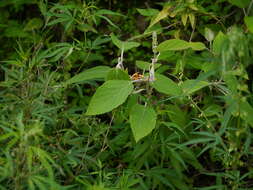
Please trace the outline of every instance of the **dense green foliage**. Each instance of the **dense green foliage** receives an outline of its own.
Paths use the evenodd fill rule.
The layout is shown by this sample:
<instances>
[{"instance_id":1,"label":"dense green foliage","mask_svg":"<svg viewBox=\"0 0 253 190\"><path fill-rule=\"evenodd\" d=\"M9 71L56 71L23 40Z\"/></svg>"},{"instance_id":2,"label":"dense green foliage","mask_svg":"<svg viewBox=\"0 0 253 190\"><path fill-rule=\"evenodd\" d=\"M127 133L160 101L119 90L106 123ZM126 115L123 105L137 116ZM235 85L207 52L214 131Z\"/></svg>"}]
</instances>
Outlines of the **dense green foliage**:
<instances>
[{"instance_id":1,"label":"dense green foliage","mask_svg":"<svg viewBox=\"0 0 253 190\"><path fill-rule=\"evenodd\" d=\"M253 189L253 94L253 0L162 0L158 1L144 0L132 0L126 1L105 0L0 0L0 190L116 190L248 190Z\"/></svg>"}]
</instances>

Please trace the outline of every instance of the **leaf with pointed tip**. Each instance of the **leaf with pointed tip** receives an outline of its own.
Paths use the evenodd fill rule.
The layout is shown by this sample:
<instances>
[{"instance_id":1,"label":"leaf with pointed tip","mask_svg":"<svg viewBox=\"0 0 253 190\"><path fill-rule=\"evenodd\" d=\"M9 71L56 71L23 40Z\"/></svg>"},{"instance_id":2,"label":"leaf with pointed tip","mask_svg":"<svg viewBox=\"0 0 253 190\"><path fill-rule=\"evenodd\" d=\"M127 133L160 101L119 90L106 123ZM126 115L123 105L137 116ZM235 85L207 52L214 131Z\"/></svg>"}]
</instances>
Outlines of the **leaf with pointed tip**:
<instances>
[{"instance_id":1,"label":"leaf with pointed tip","mask_svg":"<svg viewBox=\"0 0 253 190\"><path fill-rule=\"evenodd\" d=\"M110 111L122 104L124 103L133 90L133 85L131 81L123 80L111 80L107 81L101 86L97 89L90 102L87 110L86 115L96 115L105 113Z\"/></svg>"},{"instance_id":2,"label":"leaf with pointed tip","mask_svg":"<svg viewBox=\"0 0 253 190\"><path fill-rule=\"evenodd\" d=\"M181 87L185 95L188 95L193 93L209 85L209 83L205 81L193 80L188 80L184 81L181 85Z\"/></svg>"},{"instance_id":3,"label":"leaf with pointed tip","mask_svg":"<svg viewBox=\"0 0 253 190\"><path fill-rule=\"evenodd\" d=\"M156 73L155 76L156 80L152 83L152 87L153 87L159 92L169 95L178 96L182 94L182 90L181 89L178 85L178 84L173 81L167 77L163 75L159 74Z\"/></svg>"},{"instance_id":4,"label":"leaf with pointed tip","mask_svg":"<svg viewBox=\"0 0 253 190\"><path fill-rule=\"evenodd\" d=\"M195 51L200 51L206 49L206 48L205 44L204 44L200 42L189 42L189 46Z\"/></svg>"},{"instance_id":5,"label":"leaf with pointed tip","mask_svg":"<svg viewBox=\"0 0 253 190\"><path fill-rule=\"evenodd\" d=\"M112 32L111 37L112 41L114 45L115 45L120 49L126 51L133 48L137 47L141 44L137 42L127 42L119 40Z\"/></svg>"},{"instance_id":6,"label":"leaf with pointed tip","mask_svg":"<svg viewBox=\"0 0 253 190\"><path fill-rule=\"evenodd\" d=\"M136 66L141 69L144 70L149 70L151 63L145 61L137 60L136 61ZM161 65L162 64L156 63L154 66L155 69L159 68Z\"/></svg>"},{"instance_id":7,"label":"leaf with pointed tip","mask_svg":"<svg viewBox=\"0 0 253 190\"><path fill-rule=\"evenodd\" d=\"M162 11L161 11L152 19L150 24L149 27L151 27L157 23L161 20L165 18L169 15L171 7L172 6L168 6L164 7Z\"/></svg>"},{"instance_id":8,"label":"leaf with pointed tip","mask_svg":"<svg viewBox=\"0 0 253 190\"><path fill-rule=\"evenodd\" d=\"M213 43L213 47L212 48L214 53L216 54L220 54L222 49L222 44L223 46L224 42L227 38L225 34L220 31L216 36L214 39Z\"/></svg>"},{"instance_id":9,"label":"leaf with pointed tip","mask_svg":"<svg viewBox=\"0 0 253 190\"><path fill-rule=\"evenodd\" d=\"M65 84L79 83L82 82L90 80L103 79L107 76L107 74L110 69L110 67L106 66L98 66L90 69L88 69L76 75L70 79L65 82Z\"/></svg>"},{"instance_id":10,"label":"leaf with pointed tip","mask_svg":"<svg viewBox=\"0 0 253 190\"><path fill-rule=\"evenodd\" d=\"M188 42L183 40L177 39L169 39L171 40L167 40L158 45L157 50L157 51L161 52L168 51L172 51L185 50L189 48L191 48L195 51L198 51L206 49L206 47L203 43L199 42Z\"/></svg>"},{"instance_id":11,"label":"leaf with pointed tip","mask_svg":"<svg viewBox=\"0 0 253 190\"><path fill-rule=\"evenodd\" d=\"M184 50L189 48L190 47L189 43L183 40L177 39L169 39L171 40L167 40L158 45L157 50L157 51L161 52L166 51L171 51Z\"/></svg>"},{"instance_id":12,"label":"leaf with pointed tip","mask_svg":"<svg viewBox=\"0 0 253 190\"><path fill-rule=\"evenodd\" d=\"M132 107L130 114L130 124L134 137L136 141L137 142L144 137L151 133L154 128L155 128L156 122L156 117L157 119L156 112L152 109L154 108L144 106L142 105L136 104L136 105Z\"/></svg>"},{"instance_id":13,"label":"leaf with pointed tip","mask_svg":"<svg viewBox=\"0 0 253 190\"><path fill-rule=\"evenodd\" d=\"M248 29L252 34L253 32L253 16L248 17L250 16L246 16L245 18L244 16L244 21Z\"/></svg>"},{"instance_id":14,"label":"leaf with pointed tip","mask_svg":"<svg viewBox=\"0 0 253 190\"><path fill-rule=\"evenodd\" d=\"M127 72L127 71L124 70L119 68L114 68L110 69L106 77L106 80L130 80L130 78Z\"/></svg>"}]
</instances>

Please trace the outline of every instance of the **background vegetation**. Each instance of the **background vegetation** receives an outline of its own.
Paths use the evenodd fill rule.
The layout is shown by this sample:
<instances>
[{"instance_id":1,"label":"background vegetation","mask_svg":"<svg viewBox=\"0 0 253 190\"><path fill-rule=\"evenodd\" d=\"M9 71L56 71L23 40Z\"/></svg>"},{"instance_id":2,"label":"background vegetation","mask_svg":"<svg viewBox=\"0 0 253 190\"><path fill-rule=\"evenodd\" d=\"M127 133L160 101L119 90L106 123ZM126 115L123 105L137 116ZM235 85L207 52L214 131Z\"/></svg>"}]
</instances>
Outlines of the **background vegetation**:
<instances>
[{"instance_id":1,"label":"background vegetation","mask_svg":"<svg viewBox=\"0 0 253 190\"><path fill-rule=\"evenodd\" d=\"M0 181L0 190L61 190L65 189L76 190L168 190L244 190L253 189L253 99L252 95L253 63L253 0L175 0L171 1L131 0L127 1L105 0L0 0ZM124 70L120 68L123 62Z\"/></svg>"}]
</instances>

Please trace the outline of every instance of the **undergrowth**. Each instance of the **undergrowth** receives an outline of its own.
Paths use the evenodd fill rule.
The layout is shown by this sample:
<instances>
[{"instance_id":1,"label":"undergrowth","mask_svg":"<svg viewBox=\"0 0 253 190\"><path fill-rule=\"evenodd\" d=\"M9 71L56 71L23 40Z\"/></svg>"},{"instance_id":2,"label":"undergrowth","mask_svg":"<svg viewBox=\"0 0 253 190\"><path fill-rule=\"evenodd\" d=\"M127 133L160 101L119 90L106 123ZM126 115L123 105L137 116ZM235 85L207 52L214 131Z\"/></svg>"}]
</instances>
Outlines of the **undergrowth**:
<instances>
[{"instance_id":1,"label":"undergrowth","mask_svg":"<svg viewBox=\"0 0 253 190\"><path fill-rule=\"evenodd\" d=\"M227 0L208 1L204 0L145 1L91 0L53 0L1 0L0 6L0 190L60 190L64 189L77 190L168 190L248 190L253 189L253 147L252 143L253 111L252 84L253 74L253 22L252 9L253 1Z\"/></svg>"}]
</instances>

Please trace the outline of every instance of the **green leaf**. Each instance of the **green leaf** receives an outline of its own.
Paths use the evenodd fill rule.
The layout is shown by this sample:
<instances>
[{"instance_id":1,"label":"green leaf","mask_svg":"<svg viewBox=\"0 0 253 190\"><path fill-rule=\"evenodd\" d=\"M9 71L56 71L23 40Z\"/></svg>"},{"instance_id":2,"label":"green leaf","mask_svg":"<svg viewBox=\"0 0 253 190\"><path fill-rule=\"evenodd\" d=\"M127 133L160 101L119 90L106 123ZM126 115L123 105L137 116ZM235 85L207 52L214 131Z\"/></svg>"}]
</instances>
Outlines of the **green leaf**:
<instances>
[{"instance_id":1,"label":"green leaf","mask_svg":"<svg viewBox=\"0 0 253 190\"><path fill-rule=\"evenodd\" d=\"M101 86L97 89L90 102L87 110L86 115L96 115L105 113L110 111L117 107L125 102L127 98L133 90L133 85L131 81L123 80L110 80L108 81L107 81Z\"/></svg>"},{"instance_id":2,"label":"green leaf","mask_svg":"<svg viewBox=\"0 0 253 190\"><path fill-rule=\"evenodd\" d=\"M160 12L156 9L149 8L147 9L141 9L137 8L137 11L143 16L153 16L158 14Z\"/></svg>"},{"instance_id":3,"label":"green leaf","mask_svg":"<svg viewBox=\"0 0 253 190\"><path fill-rule=\"evenodd\" d=\"M250 2L250 0L228 0L231 4L235 5L241 8L246 8Z\"/></svg>"},{"instance_id":4,"label":"green leaf","mask_svg":"<svg viewBox=\"0 0 253 190\"><path fill-rule=\"evenodd\" d=\"M106 79L107 80L130 80L130 78L128 74L125 70L117 68L112 68L112 70L111 68L107 74Z\"/></svg>"},{"instance_id":5,"label":"green leaf","mask_svg":"<svg viewBox=\"0 0 253 190\"><path fill-rule=\"evenodd\" d=\"M82 82L89 80L104 79L107 75L107 74L110 69L110 67L106 66L98 66L84 71L76 75L70 79L65 82L65 84L79 83Z\"/></svg>"},{"instance_id":6,"label":"green leaf","mask_svg":"<svg viewBox=\"0 0 253 190\"><path fill-rule=\"evenodd\" d=\"M239 83L235 75L234 75L230 72L226 72L223 76L223 78L227 86L230 91L231 94L236 95L237 95L237 89L239 85Z\"/></svg>"},{"instance_id":7,"label":"green leaf","mask_svg":"<svg viewBox=\"0 0 253 190\"><path fill-rule=\"evenodd\" d=\"M200 42L189 42L189 46L194 50L196 51L200 51L206 49L206 48L205 44L204 44Z\"/></svg>"},{"instance_id":8,"label":"green leaf","mask_svg":"<svg viewBox=\"0 0 253 190\"><path fill-rule=\"evenodd\" d=\"M112 32L111 37L112 41L114 45L115 45L120 49L126 51L133 48L137 47L141 44L137 42L126 42L119 40Z\"/></svg>"},{"instance_id":9,"label":"green leaf","mask_svg":"<svg viewBox=\"0 0 253 190\"><path fill-rule=\"evenodd\" d=\"M16 25L18 26L9 26L5 29L4 33L4 37L5 36L9 38L18 38L18 37L20 38L29 37L30 34L24 31L22 26L20 25Z\"/></svg>"},{"instance_id":10,"label":"green leaf","mask_svg":"<svg viewBox=\"0 0 253 190\"><path fill-rule=\"evenodd\" d=\"M223 46L225 39L226 41L226 35L224 34L220 31L216 36L213 42L213 46L212 49L213 47L213 52L216 54L220 54L222 49L222 44Z\"/></svg>"},{"instance_id":11,"label":"green leaf","mask_svg":"<svg viewBox=\"0 0 253 190\"><path fill-rule=\"evenodd\" d=\"M209 28L205 28L205 35L204 35L206 39L210 42L213 41L214 37L214 32Z\"/></svg>"},{"instance_id":12,"label":"green leaf","mask_svg":"<svg viewBox=\"0 0 253 190\"><path fill-rule=\"evenodd\" d=\"M136 66L141 69L144 70L149 70L149 68L151 64L151 63L144 61L137 60L136 62ZM156 69L160 67L162 65L157 63L156 63L154 67Z\"/></svg>"},{"instance_id":13,"label":"green leaf","mask_svg":"<svg viewBox=\"0 0 253 190\"><path fill-rule=\"evenodd\" d=\"M240 117L244 120L252 127L253 127L253 116L252 118L253 113L253 109L251 105L245 100L242 100L240 103Z\"/></svg>"},{"instance_id":14,"label":"green leaf","mask_svg":"<svg viewBox=\"0 0 253 190\"><path fill-rule=\"evenodd\" d=\"M114 12L110 10L105 9L101 9L97 11L96 14L97 15L108 15L121 16L125 16L119 13L115 12Z\"/></svg>"},{"instance_id":15,"label":"green leaf","mask_svg":"<svg viewBox=\"0 0 253 190\"><path fill-rule=\"evenodd\" d=\"M177 39L169 39L171 40L167 40L158 45L157 50L157 51L161 52L165 51L169 51L170 49L170 51L183 50L188 49L190 47L189 43L183 40Z\"/></svg>"},{"instance_id":16,"label":"green leaf","mask_svg":"<svg viewBox=\"0 0 253 190\"><path fill-rule=\"evenodd\" d=\"M85 32L92 31L90 32L99 33L97 31L93 26L83 23L84 24L80 24L76 27L81 31Z\"/></svg>"},{"instance_id":17,"label":"green leaf","mask_svg":"<svg viewBox=\"0 0 253 190\"><path fill-rule=\"evenodd\" d=\"M34 19L30 19L28 23L26 25L24 29L24 31L31 31L36 29L40 29L43 25L43 21L39 18L32 18Z\"/></svg>"},{"instance_id":18,"label":"green leaf","mask_svg":"<svg viewBox=\"0 0 253 190\"><path fill-rule=\"evenodd\" d=\"M196 21L195 15L191 13L188 14L188 15L191 25L191 26L194 30L195 27Z\"/></svg>"},{"instance_id":19,"label":"green leaf","mask_svg":"<svg viewBox=\"0 0 253 190\"><path fill-rule=\"evenodd\" d=\"M202 50L206 49L206 47L203 43L199 42L188 42L183 40L177 39L169 39L171 40L167 40L158 45L157 50L157 51L161 52L168 51L172 51L185 50L189 48L191 48L196 51Z\"/></svg>"},{"instance_id":20,"label":"green leaf","mask_svg":"<svg viewBox=\"0 0 253 190\"><path fill-rule=\"evenodd\" d=\"M184 26L186 26L188 18L188 14L185 13L181 15L181 20Z\"/></svg>"},{"instance_id":21,"label":"green leaf","mask_svg":"<svg viewBox=\"0 0 253 190\"><path fill-rule=\"evenodd\" d=\"M171 105L171 104L167 106L166 107L166 111L171 121L175 124L176 124L182 128L184 128L187 124L188 120L187 116L187 112L184 112L181 108L176 105Z\"/></svg>"},{"instance_id":22,"label":"green leaf","mask_svg":"<svg viewBox=\"0 0 253 190\"><path fill-rule=\"evenodd\" d=\"M137 142L144 137L151 133L154 128L155 128L156 120L156 112L152 109L154 108L144 106L142 105L136 104L136 105L132 107L132 109L130 113L130 124L134 137L136 141Z\"/></svg>"},{"instance_id":23,"label":"green leaf","mask_svg":"<svg viewBox=\"0 0 253 190\"><path fill-rule=\"evenodd\" d=\"M187 80L185 81L181 84L181 86L183 91L185 95L188 95L193 93L209 85L209 83L205 81L193 80Z\"/></svg>"},{"instance_id":24,"label":"green leaf","mask_svg":"<svg viewBox=\"0 0 253 190\"><path fill-rule=\"evenodd\" d=\"M182 94L182 90L181 89L178 85L178 84L173 81L167 77L163 75L159 74L156 73L155 77L156 79L152 84L152 85L157 91L168 95L179 96Z\"/></svg>"},{"instance_id":25,"label":"green leaf","mask_svg":"<svg viewBox=\"0 0 253 190\"><path fill-rule=\"evenodd\" d=\"M253 16L248 17L247 15L245 18L244 16L244 21L248 29L252 34L253 32Z\"/></svg>"},{"instance_id":26,"label":"green leaf","mask_svg":"<svg viewBox=\"0 0 253 190\"><path fill-rule=\"evenodd\" d=\"M169 15L169 11L171 7L172 6L167 6L165 7L164 7L162 11L161 11L152 19L150 24L149 27L150 27L157 23L161 20L165 18Z\"/></svg>"}]
</instances>

